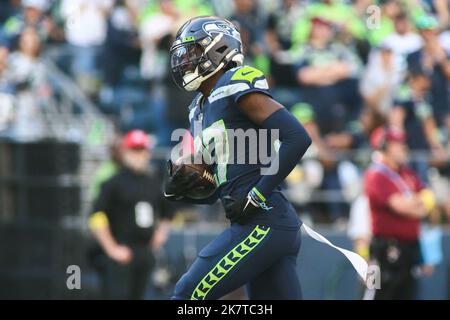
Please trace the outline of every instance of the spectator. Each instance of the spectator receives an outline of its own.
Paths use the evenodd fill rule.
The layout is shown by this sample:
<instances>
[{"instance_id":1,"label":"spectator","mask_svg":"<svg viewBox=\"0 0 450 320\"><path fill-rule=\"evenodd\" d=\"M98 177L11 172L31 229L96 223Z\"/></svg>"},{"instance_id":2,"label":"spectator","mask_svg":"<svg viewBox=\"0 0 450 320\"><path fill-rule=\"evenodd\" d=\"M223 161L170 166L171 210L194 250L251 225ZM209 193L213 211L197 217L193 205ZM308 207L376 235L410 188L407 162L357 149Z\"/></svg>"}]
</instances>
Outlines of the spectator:
<instances>
[{"instance_id":1,"label":"spectator","mask_svg":"<svg viewBox=\"0 0 450 320\"><path fill-rule=\"evenodd\" d=\"M139 40L137 26L137 17L138 13L135 8L131 5L130 0L126 0L116 2L107 21L107 33L101 57L101 65L103 70L104 84L113 87L117 86L123 77L123 73L127 66L138 66L141 53L141 44Z\"/></svg>"},{"instance_id":2,"label":"spectator","mask_svg":"<svg viewBox=\"0 0 450 320\"><path fill-rule=\"evenodd\" d=\"M354 53L342 45L332 41L333 33L331 22L315 17L312 21L312 27L309 41L301 49L296 67L297 80L301 86L300 93L303 101L309 103L313 108L316 121L321 134L325 136L330 133L339 133L346 129L348 123L358 117L360 102L357 85L357 80L360 62ZM325 170L321 188L323 191L341 192L341 185L336 164ZM327 203L327 211L332 220L340 224L342 215L346 210L342 202L334 200Z\"/></svg>"},{"instance_id":3,"label":"spectator","mask_svg":"<svg viewBox=\"0 0 450 320\"><path fill-rule=\"evenodd\" d=\"M63 0L61 7L61 12L66 22L65 31L66 39L70 46L72 58L71 71L76 81L85 92L91 95L95 95L99 88L99 67L97 61L98 54L106 38L107 30L107 16L112 5L112 0Z\"/></svg>"},{"instance_id":4,"label":"spectator","mask_svg":"<svg viewBox=\"0 0 450 320\"><path fill-rule=\"evenodd\" d=\"M317 194L317 190L320 186L323 179L324 166L331 167L335 167L334 155L329 151L322 138L316 122L315 121L312 107L308 104L300 102L293 105L290 112L300 121L311 138L313 142L300 163L293 170L286 179L287 188L286 193L289 198L295 205L300 207L300 212L304 213L308 211L306 219L311 219L309 212L314 213L314 221L317 221L317 213L327 214L324 212L316 212L321 210L315 203L311 204L311 196ZM305 219L304 215L301 219Z\"/></svg>"},{"instance_id":5,"label":"spectator","mask_svg":"<svg viewBox=\"0 0 450 320\"><path fill-rule=\"evenodd\" d=\"M8 19L3 25L4 35L9 42L9 47L15 47L17 40L26 27L32 27L36 29L41 42L45 42L47 39L53 28L53 23L51 17L45 14L49 8L49 4L48 0L24 0L22 3L22 9ZM16 11L13 4L10 8L12 12Z\"/></svg>"},{"instance_id":6,"label":"spectator","mask_svg":"<svg viewBox=\"0 0 450 320\"><path fill-rule=\"evenodd\" d=\"M43 63L40 57L40 52L41 44L36 29L27 26L21 34L19 41L19 51L12 53L10 58L9 67L9 80L15 86L17 93L16 99L17 103L17 108L15 112L15 119L13 133L17 139L34 140L44 137L46 134L45 126L42 112L51 97L51 89L48 83L47 74Z\"/></svg>"},{"instance_id":7,"label":"spectator","mask_svg":"<svg viewBox=\"0 0 450 320\"><path fill-rule=\"evenodd\" d=\"M381 271L381 288L375 292L375 299L415 299L416 280L413 274L413 269L421 263L419 240L420 226L420 220L426 216L430 210L424 200L425 188L423 183L414 171L404 166L408 158L408 151L406 143L406 136L400 131L391 129L379 128L371 135L371 144L379 152L379 156L365 174L365 192L368 198L371 214L373 236L370 248L370 259L379 266Z\"/></svg>"},{"instance_id":8,"label":"spectator","mask_svg":"<svg viewBox=\"0 0 450 320\"><path fill-rule=\"evenodd\" d=\"M410 149L416 152L426 152L441 153L443 148L439 139L437 126L433 116L432 109L430 103L430 90L431 82L424 70L415 70L408 75L407 85L400 88L394 102L394 108L389 116L390 125L406 132L408 138L407 142ZM423 181L427 181L428 159L419 158L417 154L415 159L411 164L418 173Z\"/></svg>"},{"instance_id":9,"label":"spectator","mask_svg":"<svg viewBox=\"0 0 450 320\"><path fill-rule=\"evenodd\" d=\"M212 7L210 3L199 0L162 0L153 5L149 5L142 16L139 30L143 51L141 62L141 74L143 78L149 81L151 86L150 95L151 110L152 118L158 120L154 122L154 128L159 145L166 146L175 143L170 140L171 134L174 129L187 126L187 109L179 106L187 106L192 98L191 93L187 92L180 92L169 75L169 71L170 62L167 58L167 53L170 49L174 34L186 17L212 14Z\"/></svg>"},{"instance_id":10,"label":"spectator","mask_svg":"<svg viewBox=\"0 0 450 320\"><path fill-rule=\"evenodd\" d=\"M241 35L243 47L245 57L251 61L245 62L253 65L268 74L268 60L265 58L264 53L265 49L262 44L263 42L263 38L264 22L260 12L258 12L258 8L255 4L255 0L234 0L234 11L230 19L238 28Z\"/></svg>"},{"instance_id":11,"label":"spectator","mask_svg":"<svg viewBox=\"0 0 450 320\"><path fill-rule=\"evenodd\" d=\"M393 53L401 58L406 59L406 56L420 49L422 45L422 39L417 33L413 31L411 25L410 20L406 12L402 11L398 15L394 17L394 25L395 31L384 39L383 39L382 43L392 49Z\"/></svg>"},{"instance_id":12,"label":"spectator","mask_svg":"<svg viewBox=\"0 0 450 320\"><path fill-rule=\"evenodd\" d=\"M141 45L142 43L143 51L141 62L141 73L143 78L150 80L160 80L164 77L168 70L167 69L168 62L166 56L167 48L171 38L172 34L176 31L177 21L181 15L174 3L170 0L164 0L159 2L159 6L157 11L143 19L139 30Z\"/></svg>"},{"instance_id":13,"label":"spectator","mask_svg":"<svg viewBox=\"0 0 450 320\"><path fill-rule=\"evenodd\" d=\"M303 100L313 106L316 120L323 134L333 131L341 131L346 122L357 117L361 101L357 84L360 66L359 60L355 54L344 46L332 41L333 35L333 30L330 22L317 17L312 20L312 28L308 43L300 48L295 67L297 80L301 86L300 90Z\"/></svg>"},{"instance_id":14,"label":"spectator","mask_svg":"<svg viewBox=\"0 0 450 320\"><path fill-rule=\"evenodd\" d=\"M366 107L362 111L357 122L349 124L347 130L339 133L330 133L325 136L324 139L327 146L335 151L358 150L365 150L369 145L369 138L372 132L378 127L385 124L386 120L384 116L370 108Z\"/></svg>"},{"instance_id":15,"label":"spectator","mask_svg":"<svg viewBox=\"0 0 450 320\"><path fill-rule=\"evenodd\" d=\"M319 18L331 22L336 28L337 32L337 36L343 39L349 38L360 39L365 35L366 29L355 8L340 0L321 0L310 3L305 6L305 12L295 25L292 31L292 40L295 47L307 41L312 28L312 20L315 18Z\"/></svg>"},{"instance_id":16,"label":"spectator","mask_svg":"<svg viewBox=\"0 0 450 320\"><path fill-rule=\"evenodd\" d=\"M438 126L442 126L442 121L450 109L449 105L448 82L450 78L450 60L445 50L439 42L437 26L438 26L437 20L432 16L423 15L416 19L416 26L419 30L421 36L423 40L423 45L421 49L412 53L407 56L408 69L414 73L418 70L423 70L431 80L430 97L430 101L434 116Z\"/></svg>"},{"instance_id":17,"label":"spectator","mask_svg":"<svg viewBox=\"0 0 450 320\"><path fill-rule=\"evenodd\" d=\"M442 146L439 140L438 130L433 115L432 108L430 103L431 83L430 79L424 70L413 70L408 74L406 83L401 86L397 92L394 103L394 108L391 113L390 118L390 124L402 130L404 129L408 136L409 147L414 150L441 149Z\"/></svg>"},{"instance_id":18,"label":"spectator","mask_svg":"<svg viewBox=\"0 0 450 320\"><path fill-rule=\"evenodd\" d=\"M292 46L292 30L295 23L303 12L297 1L293 0L283 0L280 7L269 14L265 34L265 39L267 43L270 60L270 71L271 79L274 83L276 89L280 86L285 86L291 88L296 86L296 81L291 71L292 69L292 59L288 51Z\"/></svg>"},{"instance_id":19,"label":"spectator","mask_svg":"<svg viewBox=\"0 0 450 320\"><path fill-rule=\"evenodd\" d=\"M330 147L326 144L319 127L315 121L313 108L309 104L303 103L297 103L292 108L292 112L304 125L313 142L311 150L309 150L307 156L312 156L317 157L317 159L323 168L323 177L321 183L318 187L319 191L324 191L324 194L335 192L340 195L341 189L341 184L338 175L337 167L339 163L337 158ZM345 210L340 200L335 198L333 198L326 201L323 206L313 206L324 209L322 213L326 213L326 219L340 225L343 221L342 216Z\"/></svg>"},{"instance_id":20,"label":"spectator","mask_svg":"<svg viewBox=\"0 0 450 320\"><path fill-rule=\"evenodd\" d=\"M179 122L178 119L185 114L180 109L180 105L183 105L183 101L175 101L181 96L178 92L175 94L171 91L174 86L168 72L170 63L167 57L167 52L169 51L173 36L179 23L180 18L187 13L180 10L175 1L169 0L165 0L159 2L154 10L143 18L139 28L140 39L142 44L143 51L140 63L141 76L150 83L151 89L150 93L152 114L159 120L155 122L155 129L158 138L158 142L163 145L169 145L171 132Z\"/></svg>"},{"instance_id":21,"label":"spectator","mask_svg":"<svg viewBox=\"0 0 450 320\"><path fill-rule=\"evenodd\" d=\"M400 89L395 100L395 106L390 115L390 121L391 125L406 131L408 138L408 145L410 149L416 152L414 159L410 164L417 172L423 181L428 182L428 160L423 157L424 153L431 153L433 157L440 157L444 151L438 135L438 128L433 114L433 110L431 106L431 82L424 70L412 70L407 77L408 81L407 85Z\"/></svg>"},{"instance_id":22,"label":"spectator","mask_svg":"<svg viewBox=\"0 0 450 320\"><path fill-rule=\"evenodd\" d=\"M150 159L150 142L148 137L143 131L135 130L125 135L123 142L123 168L103 184L92 214L89 220L89 225L102 250L96 259L102 280L103 298L108 299L142 299L145 293L149 275L154 263L153 252L159 250L165 242L168 236L168 221L164 218L165 210L163 209L160 188L160 180L154 173L150 174L146 170Z\"/></svg>"},{"instance_id":23,"label":"spectator","mask_svg":"<svg viewBox=\"0 0 450 320\"><path fill-rule=\"evenodd\" d=\"M144 79L160 81L166 77L168 73L167 48L170 47L172 38L182 22L186 20L185 17L192 17L198 15L204 15L213 14L211 5L200 0L160 0L149 4L140 16L139 32L140 40L143 51L141 61L141 74Z\"/></svg>"},{"instance_id":24,"label":"spectator","mask_svg":"<svg viewBox=\"0 0 450 320\"><path fill-rule=\"evenodd\" d=\"M338 133L330 133L325 136L324 140L329 149L332 153L352 150L354 152L352 157L348 158L344 156L344 160L339 162L339 166L337 170L339 181L339 187L342 188L342 195L350 202L349 231L348 231L354 241L357 252L364 253L364 250L368 250L368 246L364 248L364 244L368 244L370 237L364 236L365 216L363 211L365 207L366 200L364 195L360 193L360 178L358 170L354 163L358 155L357 150L365 150L369 145L369 137L376 128L384 124L385 120L381 114L367 107L361 111L358 121L349 126L346 131ZM362 257L367 257L363 253Z\"/></svg>"},{"instance_id":25,"label":"spectator","mask_svg":"<svg viewBox=\"0 0 450 320\"><path fill-rule=\"evenodd\" d=\"M360 83L361 87L361 92L364 98L366 105L376 112L387 115L392 106L394 96L402 80L402 65L401 58L398 57L393 50L393 46L389 42L385 41L379 48L372 51L366 68L365 69Z\"/></svg>"},{"instance_id":26,"label":"spectator","mask_svg":"<svg viewBox=\"0 0 450 320\"><path fill-rule=\"evenodd\" d=\"M12 53L10 62L11 64L11 81L12 81L21 88L27 88L31 86L36 86L41 84L44 82L45 74L44 68L40 59L40 54L41 44L35 28L27 27L21 34L19 41L19 50Z\"/></svg>"}]
</instances>

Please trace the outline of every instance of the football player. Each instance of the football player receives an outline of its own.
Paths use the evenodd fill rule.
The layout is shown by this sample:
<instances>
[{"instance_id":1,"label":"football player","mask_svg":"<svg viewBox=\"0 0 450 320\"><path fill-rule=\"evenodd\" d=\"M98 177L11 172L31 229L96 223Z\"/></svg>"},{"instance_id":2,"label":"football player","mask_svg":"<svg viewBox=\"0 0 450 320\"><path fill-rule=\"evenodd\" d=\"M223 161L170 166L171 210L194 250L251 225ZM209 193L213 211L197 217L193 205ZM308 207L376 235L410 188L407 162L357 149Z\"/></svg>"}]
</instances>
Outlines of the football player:
<instances>
[{"instance_id":1,"label":"football player","mask_svg":"<svg viewBox=\"0 0 450 320\"><path fill-rule=\"evenodd\" d=\"M231 22L215 16L203 16L190 19L178 31L170 52L172 73L175 82L184 90L199 92L189 107L189 117L196 150L204 151L215 145L215 155L218 160L214 165L214 172L218 187L213 195L203 200L190 199L186 194L200 178L197 173L181 174L182 170L171 170L165 185L165 195L168 199L210 204L220 199L232 225L200 251L196 260L176 285L173 299L217 299L246 284L249 299L300 299L302 295L296 267L297 256L300 250L301 240L299 229L302 225L293 207L281 193L280 184L299 161L312 142L301 124L288 110L272 99L266 78L261 71L250 66L242 65L244 56L239 32ZM279 148L276 152L279 169L269 174L261 175L262 161L242 163L237 160L243 156L234 150L239 147L227 140L228 133L238 130L266 132L278 131ZM254 144L245 144L244 156L251 154L252 148L259 148ZM193 130L200 125L202 130ZM217 145L219 140L225 147Z\"/></svg>"}]
</instances>

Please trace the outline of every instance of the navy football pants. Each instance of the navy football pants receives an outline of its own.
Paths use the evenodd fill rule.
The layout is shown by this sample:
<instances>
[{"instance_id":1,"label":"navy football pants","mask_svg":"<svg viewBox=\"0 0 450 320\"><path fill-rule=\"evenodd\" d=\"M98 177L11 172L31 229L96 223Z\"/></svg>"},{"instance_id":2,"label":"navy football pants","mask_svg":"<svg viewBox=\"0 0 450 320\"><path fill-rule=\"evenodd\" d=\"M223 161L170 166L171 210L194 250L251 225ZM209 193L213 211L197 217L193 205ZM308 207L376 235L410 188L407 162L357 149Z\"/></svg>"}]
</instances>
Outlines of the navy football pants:
<instances>
[{"instance_id":1,"label":"navy football pants","mask_svg":"<svg viewBox=\"0 0 450 320\"><path fill-rule=\"evenodd\" d=\"M286 231L258 225L243 225L233 224L203 249L186 274L183 275L176 285L173 299L191 299L195 300L212 299L218 299L246 284L249 299L302 299L302 294L296 268L296 262L301 244L301 235L298 230Z\"/></svg>"}]
</instances>

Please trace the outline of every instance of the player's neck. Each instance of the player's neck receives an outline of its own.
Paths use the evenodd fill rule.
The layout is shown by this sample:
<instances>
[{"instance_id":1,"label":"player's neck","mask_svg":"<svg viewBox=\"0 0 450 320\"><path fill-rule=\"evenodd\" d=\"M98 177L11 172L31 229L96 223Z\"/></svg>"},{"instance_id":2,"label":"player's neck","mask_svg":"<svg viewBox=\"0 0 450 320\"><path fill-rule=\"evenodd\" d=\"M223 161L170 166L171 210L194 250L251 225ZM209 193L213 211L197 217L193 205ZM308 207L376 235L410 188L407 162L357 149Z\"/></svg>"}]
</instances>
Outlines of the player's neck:
<instances>
[{"instance_id":1,"label":"player's neck","mask_svg":"<svg viewBox=\"0 0 450 320\"><path fill-rule=\"evenodd\" d=\"M222 70L220 70L208 79L203 82L199 88L199 90L203 95L204 98L207 98L209 96L215 85L219 79L224 73L224 71Z\"/></svg>"}]
</instances>

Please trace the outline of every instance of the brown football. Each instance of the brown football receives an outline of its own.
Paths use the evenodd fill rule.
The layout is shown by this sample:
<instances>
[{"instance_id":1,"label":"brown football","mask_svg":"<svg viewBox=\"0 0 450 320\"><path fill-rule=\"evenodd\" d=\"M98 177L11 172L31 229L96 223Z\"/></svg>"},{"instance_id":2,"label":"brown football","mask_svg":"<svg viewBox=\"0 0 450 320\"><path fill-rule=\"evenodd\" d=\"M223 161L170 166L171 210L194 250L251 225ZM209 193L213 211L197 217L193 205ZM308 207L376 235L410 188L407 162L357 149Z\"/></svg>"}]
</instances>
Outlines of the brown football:
<instances>
[{"instance_id":1,"label":"brown football","mask_svg":"<svg viewBox=\"0 0 450 320\"><path fill-rule=\"evenodd\" d=\"M193 172L197 172L200 176L198 183L185 195L188 197L194 199L204 199L208 197L213 194L217 187L213 172L210 165L203 163L194 163L191 158L186 157L186 158L178 160L175 165L176 167L182 165L183 167L182 172L182 176L187 175Z\"/></svg>"}]
</instances>

